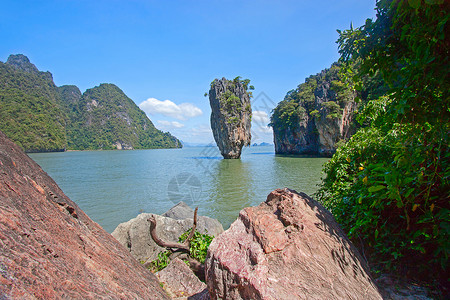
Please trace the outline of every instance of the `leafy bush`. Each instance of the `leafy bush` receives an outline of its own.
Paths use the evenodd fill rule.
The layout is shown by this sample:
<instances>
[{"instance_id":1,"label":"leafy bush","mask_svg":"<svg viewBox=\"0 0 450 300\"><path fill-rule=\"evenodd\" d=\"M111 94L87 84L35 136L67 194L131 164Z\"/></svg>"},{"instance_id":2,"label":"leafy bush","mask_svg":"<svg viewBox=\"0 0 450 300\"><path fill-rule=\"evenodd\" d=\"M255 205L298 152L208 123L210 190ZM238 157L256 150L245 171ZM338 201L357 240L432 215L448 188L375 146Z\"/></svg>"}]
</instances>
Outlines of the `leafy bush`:
<instances>
[{"instance_id":1,"label":"leafy bush","mask_svg":"<svg viewBox=\"0 0 450 300\"><path fill-rule=\"evenodd\" d=\"M199 261L200 263L204 263L207 255L207 251L214 237L207 234L202 234L196 230L193 237L190 242L190 256L195 259ZM180 236L179 241L180 242L184 242L189 235L192 229L193 228L191 228Z\"/></svg>"},{"instance_id":2,"label":"leafy bush","mask_svg":"<svg viewBox=\"0 0 450 300\"><path fill-rule=\"evenodd\" d=\"M365 104L358 119L363 126L344 146L340 148L325 167L326 176L317 195L320 199L333 213L337 220L356 243L365 243L372 257L371 262L377 261L380 267L401 272L410 276L427 280L440 279L447 281L450 229L450 214L449 193L450 189L449 116L448 49L445 38L447 27L449 2L440 1L398 1L378 0L377 5L377 21L367 20L364 26L340 32L339 45L342 62L348 66L358 63L359 67L355 74L349 68L346 75L351 78L355 87L361 89L367 82L368 77L380 74L388 86L383 85L385 96L373 99ZM380 84L372 82L376 86Z\"/></svg>"},{"instance_id":3,"label":"leafy bush","mask_svg":"<svg viewBox=\"0 0 450 300\"><path fill-rule=\"evenodd\" d=\"M332 101L327 101L329 102L325 102L322 104L329 112L326 117L327 119L340 118L342 117L342 114L340 106L336 102Z\"/></svg>"},{"instance_id":4,"label":"leafy bush","mask_svg":"<svg viewBox=\"0 0 450 300\"><path fill-rule=\"evenodd\" d=\"M196 230L193 237L190 242L190 249L189 256L203 264L205 261L207 255L207 251L214 237L207 234L202 234ZM155 271L159 271L165 268L170 262L170 256L172 252L168 250L158 254L158 258L150 263L151 264L147 267L151 270ZM192 229L192 227L179 237L179 242L184 242L189 235Z\"/></svg>"},{"instance_id":5,"label":"leafy bush","mask_svg":"<svg viewBox=\"0 0 450 300\"><path fill-rule=\"evenodd\" d=\"M159 271L165 268L170 262L169 255L170 257L171 251L166 250L168 251L161 252L158 254L158 258L156 260L152 261L148 267L148 269L149 269L156 272L157 271Z\"/></svg>"},{"instance_id":6,"label":"leafy bush","mask_svg":"<svg viewBox=\"0 0 450 300\"><path fill-rule=\"evenodd\" d=\"M320 198L333 213L337 220L347 232L350 238L359 243L361 238L381 264L388 269L395 269L398 263L414 266L420 266L416 260L427 262L413 272L426 272L432 264L440 267L444 271L448 266L450 222L450 211L448 205L448 184L450 176L449 168L442 170L442 164L448 165L450 158L447 145L440 145L440 140L431 140L434 133L425 133L420 140L415 139L416 134L425 128L396 124L387 133L375 127L364 128L354 135L348 143L339 149L333 157L326 165L324 170L327 175L318 194ZM448 136L442 136L442 140L448 140Z\"/></svg>"}]
</instances>

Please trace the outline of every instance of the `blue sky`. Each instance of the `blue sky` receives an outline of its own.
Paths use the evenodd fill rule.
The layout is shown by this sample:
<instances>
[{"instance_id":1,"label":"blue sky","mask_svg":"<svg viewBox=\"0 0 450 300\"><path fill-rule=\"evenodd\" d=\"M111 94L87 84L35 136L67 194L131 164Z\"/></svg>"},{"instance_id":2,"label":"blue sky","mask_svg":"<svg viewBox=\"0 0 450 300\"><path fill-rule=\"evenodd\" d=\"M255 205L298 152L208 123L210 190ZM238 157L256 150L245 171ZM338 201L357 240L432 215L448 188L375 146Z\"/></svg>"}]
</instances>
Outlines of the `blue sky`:
<instances>
[{"instance_id":1,"label":"blue sky","mask_svg":"<svg viewBox=\"0 0 450 300\"><path fill-rule=\"evenodd\" d=\"M227 1L166 1L132 0L123 1L109 0L61 0L57 1L31 0L0 0L0 61L5 62L10 54L25 54L40 70L52 72L56 85L75 84L82 92L101 83L114 83L120 88L146 112L158 128L169 131L182 140L195 143L208 143L213 141L209 121L211 111L208 98L203 96L212 80L223 77L231 79L237 76L250 79L254 87L254 142L272 142L272 133L264 126L271 111L289 90L293 89L310 75L315 74L328 67L339 58L336 42L338 35L335 29L348 29L351 21L356 26L362 25L366 18L374 17L375 0Z\"/></svg>"}]
</instances>

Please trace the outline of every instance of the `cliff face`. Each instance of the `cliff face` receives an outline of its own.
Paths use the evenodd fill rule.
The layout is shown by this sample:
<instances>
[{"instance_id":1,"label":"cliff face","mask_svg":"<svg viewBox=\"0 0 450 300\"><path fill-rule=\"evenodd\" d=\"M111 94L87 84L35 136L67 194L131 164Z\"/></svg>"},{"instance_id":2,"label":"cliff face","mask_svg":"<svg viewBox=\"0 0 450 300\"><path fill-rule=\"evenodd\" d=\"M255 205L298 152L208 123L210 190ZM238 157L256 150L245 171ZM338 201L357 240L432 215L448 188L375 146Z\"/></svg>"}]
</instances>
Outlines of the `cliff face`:
<instances>
[{"instance_id":1,"label":"cliff face","mask_svg":"<svg viewBox=\"0 0 450 300\"><path fill-rule=\"evenodd\" d=\"M88 217L75 203L71 201L45 172L0 131L0 292L0 299L169 299L155 276L147 270L116 240Z\"/></svg>"},{"instance_id":2,"label":"cliff face","mask_svg":"<svg viewBox=\"0 0 450 300\"><path fill-rule=\"evenodd\" d=\"M104 84L88 90L83 95L76 86L72 85L58 87L54 84L51 72L42 72L23 55L19 54L10 56L5 64L0 62L0 121L0 129L27 152L62 151L69 149L83 150L88 149L135 149L158 148L181 148L181 142L169 133L165 133L155 128L153 124L143 111L116 86L111 84Z\"/></svg>"},{"instance_id":3,"label":"cliff face","mask_svg":"<svg viewBox=\"0 0 450 300\"><path fill-rule=\"evenodd\" d=\"M331 68L309 78L295 90L290 91L274 110L271 120L271 126L273 127L275 148L276 154L311 154L325 156L331 156L336 150L336 145L339 141L348 139L356 130L353 120L354 112L356 108L355 94L343 84L339 77L339 66L334 64Z\"/></svg>"},{"instance_id":4,"label":"cliff face","mask_svg":"<svg viewBox=\"0 0 450 300\"><path fill-rule=\"evenodd\" d=\"M211 126L216 143L220 150L223 158L240 158L241 152L243 146L249 146L251 141L251 117L252 113L250 99L251 93L246 91L253 88L248 86L250 80L241 80L237 78L231 81L223 78L221 79L216 79L211 83L211 87L209 91L209 98L212 111L211 116Z\"/></svg>"}]
</instances>

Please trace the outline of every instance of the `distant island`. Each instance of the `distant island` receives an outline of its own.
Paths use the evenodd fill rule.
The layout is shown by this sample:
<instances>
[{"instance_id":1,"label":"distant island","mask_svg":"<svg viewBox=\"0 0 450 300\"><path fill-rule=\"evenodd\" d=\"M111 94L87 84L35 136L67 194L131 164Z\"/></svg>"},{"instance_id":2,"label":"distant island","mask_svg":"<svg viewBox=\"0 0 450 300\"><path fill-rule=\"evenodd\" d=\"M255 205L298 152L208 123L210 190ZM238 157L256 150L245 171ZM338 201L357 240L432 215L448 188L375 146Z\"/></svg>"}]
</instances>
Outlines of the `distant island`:
<instances>
[{"instance_id":1,"label":"distant island","mask_svg":"<svg viewBox=\"0 0 450 300\"><path fill-rule=\"evenodd\" d=\"M261 146L273 146L273 144L265 142L261 142L260 144L256 143L254 143L253 142L252 147Z\"/></svg>"},{"instance_id":2,"label":"distant island","mask_svg":"<svg viewBox=\"0 0 450 300\"><path fill-rule=\"evenodd\" d=\"M169 133L158 130L144 112L114 84L103 84L87 90L83 94L76 85L66 85L58 87L54 84L52 74L48 72L41 72L29 60L25 55L10 55L6 63L0 62L0 129L10 138L27 152L46 152L72 150L92 150L174 148L182 148L181 142Z\"/></svg>"}]
</instances>

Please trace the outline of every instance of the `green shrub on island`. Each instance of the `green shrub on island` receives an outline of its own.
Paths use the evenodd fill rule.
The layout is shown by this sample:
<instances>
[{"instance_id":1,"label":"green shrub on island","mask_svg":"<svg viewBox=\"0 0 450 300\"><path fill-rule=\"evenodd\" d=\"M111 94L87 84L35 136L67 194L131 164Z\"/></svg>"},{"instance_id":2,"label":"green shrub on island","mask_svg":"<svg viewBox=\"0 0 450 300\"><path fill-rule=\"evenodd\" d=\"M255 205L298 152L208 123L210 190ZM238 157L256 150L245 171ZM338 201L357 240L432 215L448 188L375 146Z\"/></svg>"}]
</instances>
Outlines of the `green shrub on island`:
<instances>
[{"instance_id":1,"label":"green shrub on island","mask_svg":"<svg viewBox=\"0 0 450 300\"><path fill-rule=\"evenodd\" d=\"M447 26L449 4L442 1L392 1L378 0L377 5L377 21L367 20L364 26L340 32L339 45L343 74L356 60L359 65L358 72L345 75L352 79L353 87L364 87L364 79L378 72L389 86L385 96L379 97L362 104L359 120L363 127L344 145L340 147L324 169L326 176L322 183L317 196L332 212L352 240L369 254L370 261L377 270L396 271L403 275L429 281L436 279L447 281L448 260L450 249L450 214L449 193L450 189L449 116L448 50L445 37Z\"/></svg>"},{"instance_id":2,"label":"green shrub on island","mask_svg":"<svg viewBox=\"0 0 450 300\"><path fill-rule=\"evenodd\" d=\"M153 271L155 272L160 271L166 267L170 262L170 258L169 258L172 253L171 251L167 250L163 252L161 252L158 254L158 258L156 260L152 261L148 267L148 269ZM144 263L146 262L142 262L140 263Z\"/></svg>"}]
</instances>

